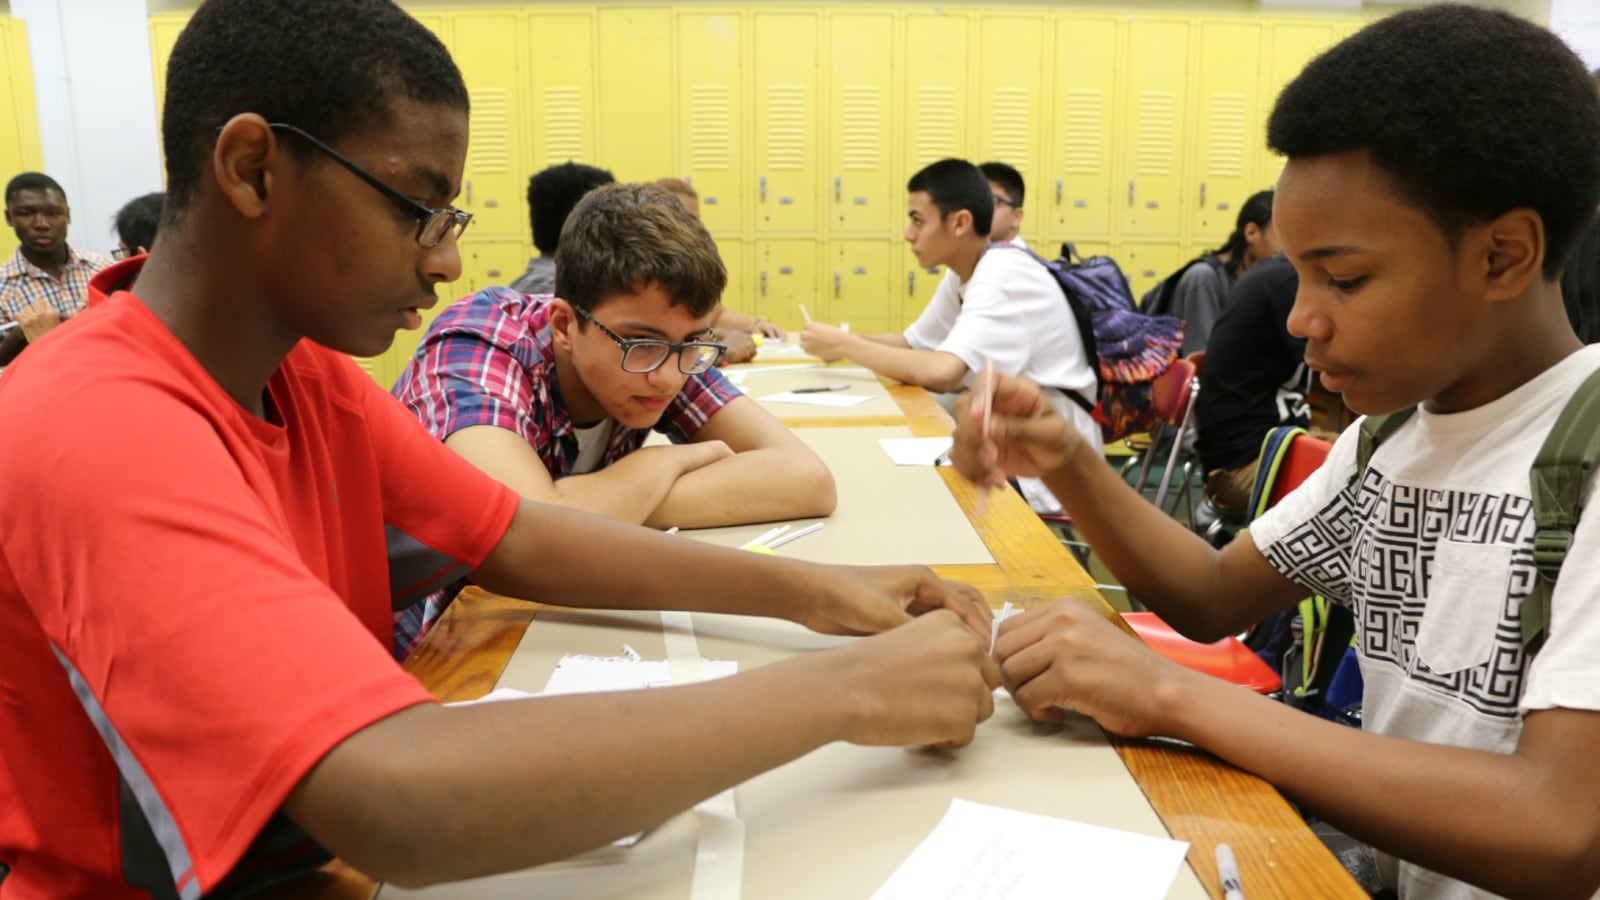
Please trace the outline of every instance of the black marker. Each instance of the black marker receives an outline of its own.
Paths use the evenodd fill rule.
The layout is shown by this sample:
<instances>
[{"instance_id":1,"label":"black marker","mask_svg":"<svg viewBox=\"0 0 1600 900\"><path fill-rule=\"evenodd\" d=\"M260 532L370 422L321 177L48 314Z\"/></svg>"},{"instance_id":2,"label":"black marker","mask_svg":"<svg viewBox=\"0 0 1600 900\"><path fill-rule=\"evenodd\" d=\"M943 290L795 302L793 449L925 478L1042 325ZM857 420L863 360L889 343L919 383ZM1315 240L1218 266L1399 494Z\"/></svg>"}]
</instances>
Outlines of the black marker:
<instances>
[{"instance_id":1,"label":"black marker","mask_svg":"<svg viewBox=\"0 0 1600 900\"><path fill-rule=\"evenodd\" d=\"M830 385L805 387L792 390L791 393L797 394L818 393L849 390L850 384L832 384Z\"/></svg>"}]
</instances>

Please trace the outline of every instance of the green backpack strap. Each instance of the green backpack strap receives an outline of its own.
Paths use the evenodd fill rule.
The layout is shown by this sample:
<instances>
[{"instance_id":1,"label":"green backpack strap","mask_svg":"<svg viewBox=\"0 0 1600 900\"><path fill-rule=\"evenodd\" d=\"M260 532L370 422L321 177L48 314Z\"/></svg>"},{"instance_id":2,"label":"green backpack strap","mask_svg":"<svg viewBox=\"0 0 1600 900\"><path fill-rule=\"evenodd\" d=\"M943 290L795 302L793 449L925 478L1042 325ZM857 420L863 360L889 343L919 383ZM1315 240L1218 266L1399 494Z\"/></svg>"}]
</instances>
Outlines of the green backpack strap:
<instances>
[{"instance_id":1,"label":"green backpack strap","mask_svg":"<svg viewBox=\"0 0 1600 900\"><path fill-rule=\"evenodd\" d=\"M1521 609L1522 645L1529 658L1538 652L1549 630L1552 592L1574 534L1600 452L1600 369L1590 375L1566 404L1540 448L1530 473L1531 495L1536 527L1532 558L1539 574Z\"/></svg>"},{"instance_id":2,"label":"green backpack strap","mask_svg":"<svg viewBox=\"0 0 1600 900\"><path fill-rule=\"evenodd\" d=\"M1410 407L1389 414L1364 418L1360 427L1357 455L1357 484L1362 479L1372 456L1382 442L1392 435L1415 412L1415 407Z\"/></svg>"}]
</instances>

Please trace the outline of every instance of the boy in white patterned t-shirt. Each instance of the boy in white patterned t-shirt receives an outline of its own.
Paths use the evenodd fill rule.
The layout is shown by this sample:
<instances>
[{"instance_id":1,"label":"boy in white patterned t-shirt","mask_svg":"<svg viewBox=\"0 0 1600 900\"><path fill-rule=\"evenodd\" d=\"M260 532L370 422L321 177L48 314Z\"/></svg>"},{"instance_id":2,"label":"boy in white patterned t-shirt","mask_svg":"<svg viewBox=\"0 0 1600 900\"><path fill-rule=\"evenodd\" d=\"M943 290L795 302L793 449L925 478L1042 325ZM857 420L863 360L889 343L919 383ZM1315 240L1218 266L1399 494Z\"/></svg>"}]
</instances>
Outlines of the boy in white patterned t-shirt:
<instances>
[{"instance_id":1,"label":"boy in white patterned t-shirt","mask_svg":"<svg viewBox=\"0 0 1600 900\"><path fill-rule=\"evenodd\" d=\"M1600 349L1583 349L1565 315L1558 283L1564 260L1600 204L1600 101L1580 60L1551 33L1506 13L1444 4L1394 15L1358 33L1311 63L1280 97L1269 124L1269 144L1289 158L1276 193L1274 222L1300 283L1287 328L1307 341L1306 362L1354 410L1374 416L1419 407L1358 469L1356 427L1339 438L1323 468L1221 552L1140 500L1097 460L1023 379L999 379L986 431L980 401L960 406L955 461L970 478L991 484L1005 475L1042 474L1104 563L1160 616L1191 638L1215 640L1318 592L1353 609L1365 685L1363 731L1335 725L1170 663L1120 634L1080 602L1062 601L1006 621L996 646L1007 685L1031 716L1059 720L1062 707L1083 711L1119 734L1181 737L1266 778L1315 814L1375 846L1383 880L1403 897L1593 896L1600 885L1600 772L1590 758L1600 739L1600 619L1600 513L1582 518L1553 594L1548 638L1535 657L1521 645L1522 606L1535 579L1529 467L1561 408L1600 362Z\"/></svg>"}]
</instances>

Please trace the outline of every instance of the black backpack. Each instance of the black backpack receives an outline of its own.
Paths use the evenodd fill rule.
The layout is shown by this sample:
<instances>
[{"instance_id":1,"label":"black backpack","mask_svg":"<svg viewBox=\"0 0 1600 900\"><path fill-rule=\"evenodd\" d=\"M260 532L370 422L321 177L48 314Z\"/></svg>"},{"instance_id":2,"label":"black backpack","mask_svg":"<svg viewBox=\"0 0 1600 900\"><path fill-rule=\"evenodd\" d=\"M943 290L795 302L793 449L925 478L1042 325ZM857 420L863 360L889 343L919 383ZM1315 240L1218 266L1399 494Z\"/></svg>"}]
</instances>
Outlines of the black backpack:
<instances>
[{"instance_id":1,"label":"black backpack","mask_svg":"<svg viewBox=\"0 0 1600 900\"><path fill-rule=\"evenodd\" d=\"M1184 274L1194 266L1203 263L1209 265L1226 284L1226 267L1213 253L1205 253L1185 264L1143 295L1139 301L1138 310L1147 315L1180 315L1173 307L1176 288Z\"/></svg>"}]
</instances>

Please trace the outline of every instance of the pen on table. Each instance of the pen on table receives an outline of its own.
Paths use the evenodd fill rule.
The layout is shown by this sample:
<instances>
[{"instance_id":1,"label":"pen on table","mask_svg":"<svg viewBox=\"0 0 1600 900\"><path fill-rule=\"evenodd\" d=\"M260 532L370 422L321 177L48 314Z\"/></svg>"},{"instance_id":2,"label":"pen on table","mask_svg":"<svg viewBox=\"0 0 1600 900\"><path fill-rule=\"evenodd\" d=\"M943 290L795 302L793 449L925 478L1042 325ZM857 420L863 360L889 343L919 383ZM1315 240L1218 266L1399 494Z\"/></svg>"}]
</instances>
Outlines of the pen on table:
<instances>
[{"instance_id":1,"label":"pen on table","mask_svg":"<svg viewBox=\"0 0 1600 900\"><path fill-rule=\"evenodd\" d=\"M823 529L825 523L819 522L785 535L766 543L766 546L770 549L775 549L785 544Z\"/></svg>"},{"instance_id":2,"label":"pen on table","mask_svg":"<svg viewBox=\"0 0 1600 900\"><path fill-rule=\"evenodd\" d=\"M803 304L797 304L805 322L810 323L812 320L805 305Z\"/></svg>"},{"instance_id":3,"label":"pen on table","mask_svg":"<svg viewBox=\"0 0 1600 900\"><path fill-rule=\"evenodd\" d=\"M791 393L798 394L803 394L829 392L849 390L850 384L835 384L797 388L792 390Z\"/></svg>"},{"instance_id":4,"label":"pen on table","mask_svg":"<svg viewBox=\"0 0 1600 900\"><path fill-rule=\"evenodd\" d=\"M1230 846L1226 843L1218 843L1215 849L1220 883L1224 893L1224 900L1244 900L1238 868Z\"/></svg>"},{"instance_id":5,"label":"pen on table","mask_svg":"<svg viewBox=\"0 0 1600 900\"><path fill-rule=\"evenodd\" d=\"M764 546L770 541L778 537L791 529L793 525L782 525L769 530L756 538L742 545L739 549L747 549L753 546Z\"/></svg>"}]
</instances>

